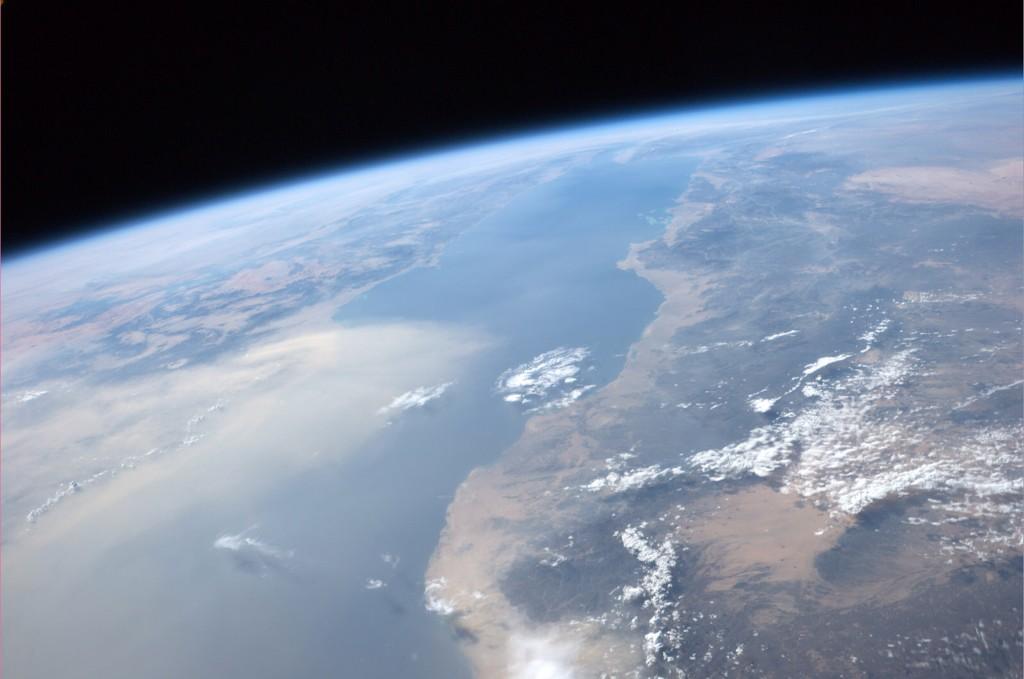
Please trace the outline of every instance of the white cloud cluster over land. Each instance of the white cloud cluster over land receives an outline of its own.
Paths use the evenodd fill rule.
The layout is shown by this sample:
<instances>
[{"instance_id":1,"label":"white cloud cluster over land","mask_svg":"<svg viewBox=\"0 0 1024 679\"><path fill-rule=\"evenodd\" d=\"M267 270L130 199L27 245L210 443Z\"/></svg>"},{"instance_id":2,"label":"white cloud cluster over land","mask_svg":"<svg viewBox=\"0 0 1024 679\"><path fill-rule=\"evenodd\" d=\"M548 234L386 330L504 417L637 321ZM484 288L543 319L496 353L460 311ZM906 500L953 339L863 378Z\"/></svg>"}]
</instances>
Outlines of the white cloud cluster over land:
<instances>
[{"instance_id":1,"label":"white cloud cluster over land","mask_svg":"<svg viewBox=\"0 0 1024 679\"><path fill-rule=\"evenodd\" d=\"M761 398L751 399L748 403L753 411L759 413L768 413L779 399L778 397L774 398Z\"/></svg>"},{"instance_id":2,"label":"white cloud cluster over land","mask_svg":"<svg viewBox=\"0 0 1024 679\"><path fill-rule=\"evenodd\" d=\"M645 664L649 667L654 666L660 658L671 662L673 658L669 651L674 650L678 642L669 628L672 617L673 599L669 596L672 583L672 573L677 563L677 556L673 544L667 538L659 545L648 539L639 527L627 526L619 535L625 549L643 564L643 574L637 586L623 588L623 597L627 600L643 599L643 607L653 609L648 622L648 631L644 636Z\"/></svg>"},{"instance_id":3,"label":"white cloud cluster over land","mask_svg":"<svg viewBox=\"0 0 1024 679\"><path fill-rule=\"evenodd\" d=\"M853 376L830 385L821 381L812 393L818 400L792 419L780 420L752 430L745 439L718 449L704 450L690 457L690 463L716 479L751 474L764 477L789 464L796 451L802 448L801 459L813 459L816 449L824 447L822 455L830 455L825 449L832 450L834 458L856 453L858 448L875 444L870 435L886 437L892 432L882 432L869 416L875 402L883 398L910 373L911 352L901 352L873 369L862 368ZM813 373L812 366L834 362L837 357L824 357L805 369L804 375Z\"/></svg>"},{"instance_id":4,"label":"white cloud cluster over land","mask_svg":"<svg viewBox=\"0 0 1024 679\"><path fill-rule=\"evenodd\" d=\"M751 430L745 439L714 449L701 451L691 456L688 462L716 481L750 474L763 477L780 472L784 491L823 502L834 514L855 515L882 499L916 493L941 493L950 499L933 505L933 509L963 516L1015 516L1021 512L1020 496L1024 488L1021 465L1023 449L1020 427L986 427L964 432L944 432L939 439L930 424L898 415L890 406L907 379L920 372L912 349L906 349L876 364L855 366L853 373L837 380L819 380L803 394L814 401L797 414ZM999 500L1012 497L1013 503Z\"/></svg>"},{"instance_id":5,"label":"white cloud cluster over land","mask_svg":"<svg viewBox=\"0 0 1024 679\"><path fill-rule=\"evenodd\" d=\"M443 576L428 581L424 587L425 608L429 611L438 615L445 616L453 615L456 611L456 607L452 601L445 599L441 596L442 592L447 588L447 579Z\"/></svg>"},{"instance_id":6,"label":"white cloud cluster over land","mask_svg":"<svg viewBox=\"0 0 1024 679\"><path fill-rule=\"evenodd\" d=\"M595 385L574 386L581 370L581 364L589 355L589 350L584 347L567 348L561 347L541 354L529 361L506 371L499 378L496 385L497 392L502 395L505 401L546 409L569 406Z\"/></svg>"},{"instance_id":7,"label":"white cloud cluster over land","mask_svg":"<svg viewBox=\"0 0 1024 679\"><path fill-rule=\"evenodd\" d=\"M611 493L619 493L646 488L683 474L685 470L681 467L663 468L656 464L651 466L624 471L611 470L606 476L598 478L582 487L591 492L607 491Z\"/></svg>"},{"instance_id":8,"label":"white cloud cluster over land","mask_svg":"<svg viewBox=\"0 0 1024 679\"><path fill-rule=\"evenodd\" d=\"M763 337L759 342L768 342L772 341L786 337L796 335L800 331L795 329L782 332L776 333Z\"/></svg>"},{"instance_id":9,"label":"white cloud cluster over land","mask_svg":"<svg viewBox=\"0 0 1024 679\"><path fill-rule=\"evenodd\" d=\"M885 333L891 326L891 319L885 318L857 338L866 343L860 353L865 353L871 350L874 346L879 336Z\"/></svg>"},{"instance_id":10,"label":"white cloud cluster over land","mask_svg":"<svg viewBox=\"0 0 1024 679\"><path fill-rule=\"evenodd\" d=\"M829 365L843 361L850 358L851 354L841 354L834 356L824 356L811 363L806 365L803 371L805 377L815 373Z\"/></svg>"},{"instance_id":11,"label":"white cloud cluster over land","mask_svg":"<svg viewBox=\"0 0 1024 679\"><path fill-rule=\"evenodd\" d=\"M394 398L390 404L379 409L377 414L386 414L390 412L401 412L416 408L420 408L444 395L455 382L447 382L442 384L430 387L424 386L406 392Z\"/></svg>"},{"instance_id":12,"label":"white cloud cluster over land","mask_svg":"<svg viewBox=\"0 0 1024 679\"><path fill-rule=\"evenodd\" d=\"M573 668L573 662L578 649L571 643L551 633L547 634L534 632L530 634L512 634L509 643L509 667L508 676L512 679L572 679L577 676Z\"/></svg>"}]
</instances>

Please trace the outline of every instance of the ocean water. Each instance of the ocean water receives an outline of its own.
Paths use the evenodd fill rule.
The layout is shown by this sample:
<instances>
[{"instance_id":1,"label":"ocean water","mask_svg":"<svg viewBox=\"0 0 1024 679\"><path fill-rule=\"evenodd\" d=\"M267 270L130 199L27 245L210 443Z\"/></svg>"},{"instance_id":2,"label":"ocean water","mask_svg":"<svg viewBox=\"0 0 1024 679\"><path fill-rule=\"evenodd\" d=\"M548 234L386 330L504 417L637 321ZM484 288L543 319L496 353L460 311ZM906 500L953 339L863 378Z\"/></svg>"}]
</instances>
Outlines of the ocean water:
<instances>
[{"instance_id":1,"label":"ocean water","mask_svg":"<svg viewBox=\"0 0 1024 679\"><path fill-rule=\"evenodd\" d=\"M349 631L338 654L358 664L367 677L408 673L452 677L465 670L450 641L447 624L423 608L422 575L436 543L452 493L473 467L491 462L519 436L527 416L519 406L503 402L493 391L500 372L557 347L587 346L591 353L578 383L602 386L620 372L628 348L653 318L662 296L646 281L615 266L627 253L629 244L660 236L668 210L685 187L695 161L675 158L621 165L605 159L531 190L448 245L438 267L416 270L382 285L339 310L336 319L344 325L387 320L430 320L472 325L499 340L478 358L441 402L422 411L408 411L364 453L339 469L337 479L318 479L321 493L337 493L338 482L344 487L334 511L365 516L362 524L338 537L337 554L347 551L358 590L346 592L362 613L342 628ZM378 557L382 553L401 555L395 586L369 592L360 587L367 577L387 580L391 574ZM305 484L280 504L302 513L303 505L317 502Z\"/></svg>"},{"instance_id":2,"label":"ocean water","mask_svg":"<svg viewBox=\"0 0 1024 679\"><path fill-rule=\"evenodd\" d=\"M632 243L656 238L696 162L686 157L619 163L605 156L527 191L449 244L435 267L414 270L386 282L338 310L334 319L341 328L424 321L473 329L492 341L459 368L455 386L437 402L398 415L354 454L322 456L323 461L236 495L183 501L187 509L153 526L129 517L102 517L74 535L74 547L42 546L37 556L57 577L73 554L94 555L77 563L80 584L49 591L47 571L19 577L33 584L5 599L5 612L18 615L17 638L5 638L5 668L20 676L244 676L461 677L469 674L446 621L424 609L423 576L455 490L473 468L494 461L520 434L528 416L520 405L504 402L494 389L499 374L553 348L584 346L590 350L579 384L604 385L621 370L627 349L653 318L662 296L647 282L616 267ZM210 548L216 536L248 528L247 536L267 544L233 553ZM164 484L152 504L191 492L187 481ZM198 459L193 479L231 468ZM345 439L344 420L321 423L340 442ZM383 586L367 590L371 578Z\"/></svg>"}]
</instances>

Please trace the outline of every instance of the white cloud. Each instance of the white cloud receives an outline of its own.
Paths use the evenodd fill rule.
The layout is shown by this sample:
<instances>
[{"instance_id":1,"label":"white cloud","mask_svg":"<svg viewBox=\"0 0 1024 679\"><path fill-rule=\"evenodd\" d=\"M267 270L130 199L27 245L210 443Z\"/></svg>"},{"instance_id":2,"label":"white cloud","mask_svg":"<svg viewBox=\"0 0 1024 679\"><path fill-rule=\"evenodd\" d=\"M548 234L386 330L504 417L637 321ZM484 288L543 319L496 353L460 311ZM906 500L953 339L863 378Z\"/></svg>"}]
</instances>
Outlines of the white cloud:
<instances>
[{"instance_id":1,"label":"white cloud","mask_svg":"<svg viewBox=\"0 0 1024 679\"><path fill-rule=\"evenodd\" d=\"M778 397L774 398L763 398L751 399L748 403L753 411L759 413L768 413L779 399Z\"/></svg>"},{"instance_id":2,"label":"white cloud","mask_svg":"<svg viewBox=\"0 0 1024 679\"><path fill-rule=\"evenodd\" d=\"M783 338L784 337L791 336L799 333L799 330L790 330L788 331L780 332L763 337L759 342L768 342Z\"/></svg>"},{"instance_id":3,"label":"white cloud","mask_svg":"<svg viewBox=\"0 0 1024 679\"><path fill-rule=\"evenodd\" d=\"M974 301L982 298L982 294L976 293L928 292L918 292L908 291L903 293L902 302L903 305L910 304L953 304Z\"/></svg>"},{"instance_id":4,"label":"white cloud","mask_svg":"<svg viewBox=\"0 0 1024 679\"><path fill-rule=\"evenodd\" d=\"M72 481L62 485L53 495L49 497L41 504L27 513L26 520L29 523L34 523L43 515L67 497L82 490L84 483L91 483L93 479L91 478L85 482Z\"/></svg>"},{"instance_id":5,"label":"white cloud","mask_svg":"<svg viewBox=\"0 0 1024 679\"><path fill-rule=\"evenodd\" d=\"M377 414L385 414L392 411L400 412L416 408L421 408L430 402L440 398L455 382L447 382L442 384L430 387L420 387L406 392L394 398L390 404L379 409Z\"/></svg>"},{"instance_id":6,"label":"white cloud","mask_svg":"<svg viewBox=\"0 0 1024 679\"><path fill-rule=\"evenodd\" d=\"M512 679L572 679L577 676L572 666L577 653L576 646L552 632L546 633L534 632L530 634L512 634L509 643L509 661L508 676Z\"/></svg>"},{"instance_id":7,"label":"white cloud","mask_svg":"<svg viewBox=\"0 0 1024 679\"><path fill-rule=\"evenodd\" d=\"M606 490L612 493L618 493L645 488L659 483L684 473L683 467L676 467L664 469L657 465L652 465L647 467L631 470L627 472L611 471L605 476L596 479L582 487L588 491L595 492Z\"/></svg>"},{"instance_id":8,"label":"white cloud","mask_svg":"<svg viewBox=\"0 0 1024 679\"><path fill-rule=\"evenodd\" d=\"M667 538L659 545L648 539L639 527L627 526L619 535L623 545L643 565L644 571L638 586L623 589L623 600L643 599L643 606L653 611L648 622L648 631L644 637L645 664L650 667L656 664L660 658L670 662L674 659L670 652L676 645L674 635L666 633L671 621L673 602L669 595L672 583L672 573L677 563L677 556L673 544Z\"/></svg>"},{"instance_id":9,"label":"white cloud","mask_svg":"<svg viewBox=\"0 0 1024 679\"><path fill-rule=\"evenodd\" d=\"M570 348L561 347L541 354L529 361L506 371L498 378L496 390L506 402L519 403L541 409L547 409L565 407L577 400L595 385L588 385L574 387L581 369L580 365L589 355L589 350L583 347Z\"/></svg>"},{"instance_id":10,"label":"white cloud","mask_svg":"<svg viewBox=\"0 0 1024 679\"><path fill-rule=\"evenodd\" d=\"M1011 383L1003 385L997 385L982 391L975 395L967 398L953 406L952 410L960 410L970 406L977 402L982 401L1000 392L1018 388L1024 385L1024 380L1017 380Z\"/></svg>"},{"instance_id":11,"label":"white cloud","mask_svg":"<svg viewBox=\"0 0 1024 679\"><path fill-rule=\"evenodd\" d=\"M850 358L851 354L842 354L840 355L822 357L811 363L806 365L803 371L805 377L814 373L822 369L827 366Z\"/></svg>"},{"instance_id":12,"label":"white cloud","mask_svg":"<svg viewBox=\"0 0 1024 679\"><path fill-rule=\"evenodd\" d=\"M856 515L880 499L933 491L946 499L931 505L933 510L951 515L1004 519L1024 513L1019 497L1024 489L1024 439L1020 425L944 431L937 440L935 427L918 412L916 418L894 416L891 406L905 380L918 372L912 350L904 350L877 364L856 366L855 373L837 381L820 380L804 387L804 395L816 399L794 416L751 430L744 440L692 455L689 462L715 480L751 474L764 477L780 471L784 490L824 503L835 514ZM991 531L982 526L978 531L984 541L1007 535L1005 531ZM1022 533L1019 523L1012 533L1018 537ZM992 500L1014 496L1014 502Z\"/></svg>"},{"instance_id":13,"label":"white cloud","mask_svg":"<svg viewBox=\"0 0 1024 679\"><path fill-rule=\"evenodd\" d=\"M237 534L224 534L217 538L212 546L216 549L221 550L231 555L239 569L264 575L271 570L281 570L284 561L294 557L294 552L290 550L284 550L267 543L249 534L257 527L253 526Z\"/></svg>"},{"instance_id":14,"label":"white cloud","mask_svg":"<svg viewBox=\"0 0 1024 679\"><path fill-rule=\"evenodd\" d=\"M562 396L543 405L540 409L554 409L566 407L570 405L581 397L587 392L595 387L595 385L585 385L585 386L573 389L566 393Z\"/></svg>"},{"instance_id":15,"label":"white cloud","mask_svg":"<svg viewBox=\"0 0 1024 679\"><path fill-rule=\"evenodd\" d=\"M878 337L887 331L892 323L889 319L884 319L857 338L865 342L865 346L860 353L866 353L872 348Z\"/></svg>"},{"instance_id":16,"label":"white cloud","mask_svg":"<svg viewBox=\"0 0 1024 679\"><path fill-rule=\"evenodd\" d=\"M683 356L701 354L707 353L714 350L721 349L747 348L753 346L754 342L750 340L739 340L735 341L720 341L712 343L708 345L702 345L695 347L680 347L677 351L678 355Z\"/></svg>"},{"instance_id":17,"label":"white cloud","mask_svg":"<svg viewBox=\"0 0 1024 679\"><path fill-rule=\"evenodd\" d=\"M842 455L840 448L865 444L865 436L872 433L883 436L877 427L871 427L869 412L873 404L901 381L910 371L910 352L903 352L872 370L862 368L857 374L830 387L823 382L815 388L815 395L821 399L790 420L783 420L751 430L746 439L717 449L702 451L690 457L690 464L709 474L715 480L749 473L764 477L789 464L797 449L803 447L801 458L814 456L817 448L823 447L822 455L830 455L828 451L835 447L834 456Z\"/></svg>"},{"instance_id":18,"label":"white cloud","mask_svg":"<svg viewBox=\"0 0 1024 679\"><path fill-rule=\"evenodd\" d=\"M146 453L129 455L107 469L103 469L83 478L62 483L57 490L40 504L27 513L26 520L29 524L35 523L44 515L66 499L101 481L107 481L116 477L122 472L132 470L146 459L164 451L159 448L151 448ZM202 440L204 434L192 432L207 419L205 414L200 414L189 419L186 423L186 434L180 443L180 447L190 447ZM218 401L205 412L210 413L218 412L224 409L225 405L223 401ZM46 391L36 393L46 394Z\"/></svg>"},{"instance_id":19,"label":"white cloud","mask_svg":"<svg viewBox=\"0 0 1024 679\"><path fill-rule=\"evenodd\" d=\"M443 616L450 616L456 613L456 607L452 601L445 599L441 596L444 591L447 587L447 580L444 576L427 581L424 591L425 603L425 608L431 612Z\"/></svg>"},{"instance_id":20,"label":"white cloud","mask_svg":"<svg viewBox=\"0 0 1024 679\"><path fill-rule=\"evenodd\" d=\"M363 589L370 590L376 590L384 588L388 585L382 580L373 578L369 578L366 582Z\"/></svg>"}]
</instances>

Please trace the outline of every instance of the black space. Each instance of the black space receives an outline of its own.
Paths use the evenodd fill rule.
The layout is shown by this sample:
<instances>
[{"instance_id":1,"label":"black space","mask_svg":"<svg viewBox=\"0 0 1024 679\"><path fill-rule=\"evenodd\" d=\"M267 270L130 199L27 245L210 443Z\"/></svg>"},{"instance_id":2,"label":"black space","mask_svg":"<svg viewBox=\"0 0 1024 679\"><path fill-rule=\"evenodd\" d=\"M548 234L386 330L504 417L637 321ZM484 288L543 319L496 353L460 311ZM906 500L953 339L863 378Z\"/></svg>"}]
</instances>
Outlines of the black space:
<instances>
[{"instance_id":1,"label":"black space","mask_svg":"<svg viewBox=\"0 0 1024 679\"><path fill-rule=\"evenodd\" d=\"M337 2L314 7L301 3L100 3L9 0L2 6L2 248L9 254L106 223L249 185L470 137L648 107L852 84L1020 69L1022 10L1019 2L821 2L813 6L739 2L528 5L521 2L433 3Z\"/></svg>"}]
</instances>

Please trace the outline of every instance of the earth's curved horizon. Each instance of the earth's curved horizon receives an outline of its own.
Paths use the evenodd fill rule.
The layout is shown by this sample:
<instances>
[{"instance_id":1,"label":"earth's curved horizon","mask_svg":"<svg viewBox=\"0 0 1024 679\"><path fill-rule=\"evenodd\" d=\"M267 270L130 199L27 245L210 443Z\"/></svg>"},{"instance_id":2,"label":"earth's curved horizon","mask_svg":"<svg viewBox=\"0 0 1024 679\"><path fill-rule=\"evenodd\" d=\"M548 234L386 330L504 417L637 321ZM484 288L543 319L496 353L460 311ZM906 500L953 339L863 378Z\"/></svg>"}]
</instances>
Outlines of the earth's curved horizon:
<instances>
[{"instance_id":1,"label":"earth's curved horizon","mask_svg":"<svg viewBox=\"0 0 1024 679\"><path fill-rule=\"evenodd\" d=\"M13 257L2 270L3 540L3 657L9 676L464 676L503 677L1020 676L1024 473L1022 395L1024 91L1017 76L789 96L699 110L663 111L490 140L256 189Z\"/></svg>"},{"instance_id":2,"label":"earth's curved horizon","mask_svg":"<svg viewBox=\"0 0 1024 679\"><path fill-rule=\"evenodd\" d=\"M477 134L444 144L423 143L408 150L400 150L381 155L369 154L364 160L283 177L278 180L239 184L237 188L212 193L190 202L160 201L152 208L139 210L134 217L125 217L109 223L99 220L77 226L81 232L20 248L6 257L8 265L112 235L177 219L182 215L220 208L273 194L367 173L392 172L400 168L422 166L446 159L457 159L491 150L513 151L525 144L577 137L619 129L648 127L660 121L680 123L688 120L723 121L737 115L755 119L767 112L780 112L817 105L842 105L858 97L879 96L893 100L901 93L912 92L919 94L954 91L984 83L1012 84L1016 73L995 73L868 82L829 88L798 88L754 96L736 95L683 104L639 107L630 112L592 114L582 117L582 122L552 122L517 127L513 133Z\"/></svg>"}]
</instances>

